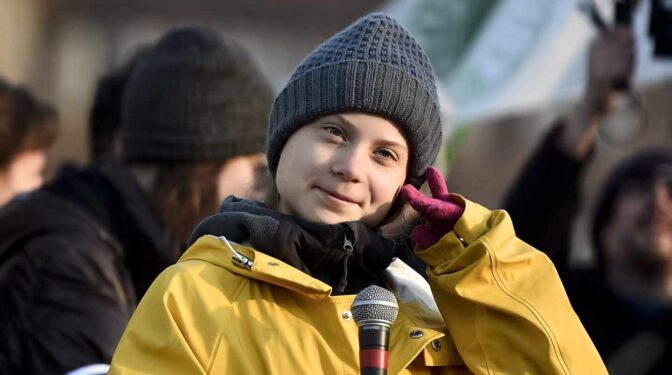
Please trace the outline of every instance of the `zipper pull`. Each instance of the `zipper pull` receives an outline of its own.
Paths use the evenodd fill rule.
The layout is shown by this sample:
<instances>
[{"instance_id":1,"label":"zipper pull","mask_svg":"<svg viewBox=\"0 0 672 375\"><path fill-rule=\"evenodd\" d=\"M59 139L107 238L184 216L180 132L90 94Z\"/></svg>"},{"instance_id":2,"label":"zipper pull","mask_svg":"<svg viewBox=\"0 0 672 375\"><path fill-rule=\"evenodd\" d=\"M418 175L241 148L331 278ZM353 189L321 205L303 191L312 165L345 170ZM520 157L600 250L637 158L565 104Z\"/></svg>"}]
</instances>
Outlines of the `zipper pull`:
<instances>
[{"instance_id":1,"label":"zipper pull","mask_svg":"<svg viewBox=\"0 0 672 375\"><path fill-rule=\"evenodd\" d=\"M238 266L249 270L253 267L253 263L250 259L243 255L239 253L234 251L234 253L232 257L232 261Z\"/></svg>"},{"instance_id":2,"label":"zipper pull","mask_svg":"<svg viewBox=\"0 0 672 375\"><path fill-rule=\"evenodd\" d=\"M341 278L336 288L336 292L339 294L343 293L347 285L348 275L348 261L350 257L353 253L354 248L352 242L348 239L347 235L344 235L344 239L343 250L347 253L343 259L343 269L342 273Z\"/></svg>"},{"instance_id":3,"label":"zipper pull","mask_svg":"<svg viewBox=\"0 0 672 375\"><path fill-rule=\"evenodd\" d=\"M344 236L344 241L343 250L345 250L347 254L347 255L351 255L353 251L353 245L351 241L346 237L348 236Z\"/></svg>"},{"instance_id":4,"label":"zipper pull","mask_svg":"<svg viewBox=\"0 0 672 375\"><path fill-rule=\"evenodd\" d=\"M232 262L239 267L244 268L249 270L253 267L253 262L249 258L235 250L224 236L218 236L210 235L213 237L225 243L229 249L232 253Z\"/></svg>"},{"instance_id":5,"label":"zipper pull","mask_svg":"<svg viewBox=\"0 0 672 375\"><path fill-rule=\"evenodd\" d=\"M355 242L357 238L357 233L356 228L351 225L351 223L342 223L344 243L342 248L346 252L347 256L351 255L354 251L354 247L353 242L348 238L352 238Z\"/></svg>"}]
</instances>

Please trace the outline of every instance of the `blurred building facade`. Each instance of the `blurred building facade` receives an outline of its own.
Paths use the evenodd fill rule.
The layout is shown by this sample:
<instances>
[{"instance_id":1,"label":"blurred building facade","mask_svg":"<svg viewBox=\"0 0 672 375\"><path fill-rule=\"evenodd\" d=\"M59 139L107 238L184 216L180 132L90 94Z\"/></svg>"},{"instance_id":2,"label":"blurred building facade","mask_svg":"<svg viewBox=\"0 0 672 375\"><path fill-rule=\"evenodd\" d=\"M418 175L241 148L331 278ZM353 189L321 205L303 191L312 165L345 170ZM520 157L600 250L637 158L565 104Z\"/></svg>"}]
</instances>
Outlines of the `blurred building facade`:
<instances>
[{"instance_id":1,"label":"blurred building facade","mask_svg":"<svg viewBox=\"0 0 672 375\"><path fill-rule=\"evenodd\" d=\"M328 37L363 15L378 8L383 1L377 0L364 1L348 0L335 1L321 0L239 0L217 1L195 0L149 0L140 2L131 0L0 0L0 74L15 82L26 84L35 90L38 94L58 107L61 117L61 133L50 157L50 171L66 160L85 164L88 157L86 131L88 114L97 79L132 55L142 45L155 40L172 25L202 23L215 27L246 46L250 50L260 67L277 88L281 87L302 58Z\"/></svg>"}]
</instances>

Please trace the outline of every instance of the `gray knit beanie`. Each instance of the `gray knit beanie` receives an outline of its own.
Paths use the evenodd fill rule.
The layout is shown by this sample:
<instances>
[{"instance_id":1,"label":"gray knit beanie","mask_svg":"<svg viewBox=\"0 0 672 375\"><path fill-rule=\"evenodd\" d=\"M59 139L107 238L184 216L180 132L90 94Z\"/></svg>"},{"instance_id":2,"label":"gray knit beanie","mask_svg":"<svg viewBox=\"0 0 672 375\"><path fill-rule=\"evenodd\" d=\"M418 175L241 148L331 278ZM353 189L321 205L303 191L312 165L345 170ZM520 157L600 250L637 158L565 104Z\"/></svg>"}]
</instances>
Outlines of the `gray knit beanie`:
<instances>
[{"instance_id":1,"label":"gray knit beanie","mask_svg":"<svg viewBox=\"0 0 672 375\"><path fill-rule=\"evenodd\" d=\"M257 69L246 51L241 47L214 30L201 26L188 26L170 29L144 57L133 73L124 96L121 132L124 158L129 161L177 161L222 160L239 155L263 152L268 111L273 99L273 92L262 74Z\"/></svg>"},{"instance_id":2,"label":"gray knit beanie","mask_svg":"<svg viewBox=\"0 0 672 375\"><path fill-rule=\"evenodd\" d=\"M409 173L407 182L419 187L424 181L424 172L434 161L441 145L440 113L433 70L427 56L414 38L395 20L385 14L377 13L364 17L323 43L298 66L284 89L276 98L271 112L267 136L266 150L270 171L275 175L282 150L286 142L294 131L313 120L329 114L348 112L363 112L380 115L389 119L400 127L410 147Z\"/></svg>"}]
</instances>

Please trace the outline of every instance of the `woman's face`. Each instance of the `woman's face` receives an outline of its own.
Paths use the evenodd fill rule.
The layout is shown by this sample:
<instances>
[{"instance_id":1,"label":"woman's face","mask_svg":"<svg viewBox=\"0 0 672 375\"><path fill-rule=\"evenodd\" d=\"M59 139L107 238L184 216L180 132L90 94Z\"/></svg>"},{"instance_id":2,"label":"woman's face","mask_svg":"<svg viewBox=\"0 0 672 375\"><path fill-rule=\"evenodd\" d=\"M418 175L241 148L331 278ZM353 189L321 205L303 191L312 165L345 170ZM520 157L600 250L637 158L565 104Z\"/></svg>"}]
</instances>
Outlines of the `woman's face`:
<instances>
[{"instance_id":1,"label":"woman's face","mask_svg":"<svg viewBox=\"0 0 672 375\"><path fill-rule=\"evenodd\" d=\"M243 155L229 159L220 169L218 179L218 202L220 202L230 195L233 195L239 198L263 200L264 196L263 186L262 185L265 180L268 173L265 156L262 152L257 154Z\"/></svg>"},{"instance_id":2,"label":"woman's face","mask_svg":"<svg viewBox=\"0 0 672 375\"><path fill-rule=\"evenodd\" d=\"M322 117L300 128L288 140L282 151L276 175L277 187L280 199L278 207L281 212L294 215L309 221L329 224L360 220L371 227L377 227L389 211L396 196L406 177L409 154L408 145L404 137L394 124L385 118L363 113L345 113Z\"/></svg>"},{"instance_id":3,"label":"woman's face","mask_svg":"<svg viewBox=\"0 0 672 375\"><path fill-rule=\"evenodd\" d=\"M0 207L10 200L16 195L28 192L41 186L43 182L43 172L46 162L46 155L43 149L34 151L26 151L19 154L12 160L6 170L0 170Z\"/></svg>"}]
</instances>

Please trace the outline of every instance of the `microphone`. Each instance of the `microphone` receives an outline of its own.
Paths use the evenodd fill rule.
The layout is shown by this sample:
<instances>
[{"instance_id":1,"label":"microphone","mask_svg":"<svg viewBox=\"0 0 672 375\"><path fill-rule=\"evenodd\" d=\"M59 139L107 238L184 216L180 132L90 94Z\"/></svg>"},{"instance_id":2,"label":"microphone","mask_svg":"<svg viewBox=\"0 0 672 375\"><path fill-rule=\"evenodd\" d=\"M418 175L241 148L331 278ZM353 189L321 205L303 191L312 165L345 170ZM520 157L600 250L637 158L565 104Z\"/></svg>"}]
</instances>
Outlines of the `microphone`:
<instances>
[{"instance_id":1,"label":"microphone","mask_svg":"<svg viewBox=\"0 0 672 375\"><path fill-rule=\"evenodd\" d=\"M359 328L360 370L361 375L382 375L387 374L390 331L392 324L397 317L398 309L396 298L393 293L381 287L373 285L366 288L358 293L351 308L354 320Z\"/></svg>"}]
</instances>

